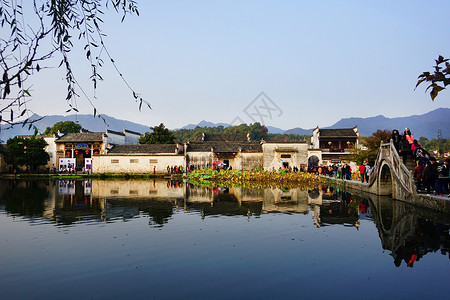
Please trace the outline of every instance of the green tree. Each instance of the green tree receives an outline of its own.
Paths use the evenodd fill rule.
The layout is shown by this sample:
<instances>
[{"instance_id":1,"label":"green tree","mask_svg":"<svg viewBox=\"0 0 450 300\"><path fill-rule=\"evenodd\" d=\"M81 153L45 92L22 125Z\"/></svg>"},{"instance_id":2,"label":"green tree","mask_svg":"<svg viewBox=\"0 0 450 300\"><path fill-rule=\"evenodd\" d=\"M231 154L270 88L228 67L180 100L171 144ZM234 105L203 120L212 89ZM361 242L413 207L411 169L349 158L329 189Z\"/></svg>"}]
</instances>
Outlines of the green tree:
<instances>
[{"instance_id":1,"label":"green tree","mask_svg":"<svg viewBox=\"0 0 450 300\"><path fill-rule=\"evenodd\" d=\"M142 144L170 144L174 143L175 139L175 138L174 134L161 123L159 126L151 127L152 131L151 133L147 132L139 139L139 143Z\"/></svg>"},{"instance_id":2,"label":"green tree","mask_svg":"<svg viewBox=\"0 0 450 300\"><path fill-rule=\"evenodd\" d=\"M264 125L262 125L258 122L254 122L256 123L250 124L249 129L250 137L253 141L254 140L258 141L262 139L266 140L268 136L268 130L266 126Z\"/></svg>"},{"instance_id":3,"label":"green tree","mask_svg":"<svg viewBox=\"0 0 450 300\"><path fill-rule=\"evenodd\" d=\"M29 138L27 137L16 136L15 138L9 139L3 153L4 158L7 163L13 165L14 168L18 166L26 166L29 170L34 171L39 166L47 164L50 158L48 153L44 149L47 145L44 139L33 136Z\"/></svg>"},{"instance_id":4,"label":"green tree","mask_svg":"<svg viewBox=\"0 0 450 300\"><path fill-rule=\"evenodd\" d=\"M443 154L450 151L450 139L440 139L442 138L437 139L433 139L429 140L425 137L420 137L418 140L422 147L426 150L431 153L432 152L437 151L441 154Z\"/></svg>"},{"instance_id":5,"label":"green tree","mask_svg":"<svg viewBox=\"0 0 450 300\"><path fill-rule=\"evenodd\" d=\"M84 128L79 124L75 123L71 121L61 121L56 123L51 127L47 127L43 134L45 135L56 134L58 131L66 133L73 133L80 132L80 130L84 130Z\"/></svg>"},{"instance_id":6,"label":"green tree","mask_svg":"<svg viewBox=\"0 0 450 300\"><path fill-rule=\"evenodd\" d=\"M0 123L13 125L19 123L25 124L33 121L17 121L29 111L24 104L30 100L31 95L29 91L28 80L31 75L58 64L52 58L59 58L59 66L65 68L67 88L66 101L70 110L78 111L76 107L76 98L80 95L84 95L93 108L94 116L103 117L99 115L91 100L80 85L74 74L69 56L70 51L80 45L84 50L88 65L92 69L89 76L95 91L99 81L103 80L99 70L105 61L111 63L132 93L134 99L138 104L140 109L143 103L150 107L131 87L117 67L106 46L102 29L104 11L111 8L122 15L122 22L129 13L139 15L136 0L31 0L26 2L13 0L0 0L0 7L0 54L0 65L3 72L0 77L0 117ZM22 8L26 3L26 9Z\"/></svg>"},{"instance_id":7,"label":"green tree","mask_svg":"<svg viewBox=\"0 0 450 300\"><path fill-rule=\"evenodd\" d=\"M427 92L431 87L430 96L433 101L434 101L438 94L450 84L450 66L449 59L445 59L443 56L439 56L435 61L434 72L430 73L431 72L424 72L418 77L418 81L416 85L416 89L422 82L428 82L429 86L426 89Z\"/></svg>"},{"instance_id":8,"label":"green tree","mask_svg":"<svg viewBox=\"0 0 450 300\"><path fill-rule=\"evenodd\" d=\"M371 162L375 161L377 157L381 142L386 142L390 141L392 135L389 130L382 130L378 129L376 132L372 133L372 135L364 139L362 144L367 148L364 150L356 148L350 148L349 150L351 154L349 159L359 164L360 164L366 161Z\"/></svg>"}]
</instances>

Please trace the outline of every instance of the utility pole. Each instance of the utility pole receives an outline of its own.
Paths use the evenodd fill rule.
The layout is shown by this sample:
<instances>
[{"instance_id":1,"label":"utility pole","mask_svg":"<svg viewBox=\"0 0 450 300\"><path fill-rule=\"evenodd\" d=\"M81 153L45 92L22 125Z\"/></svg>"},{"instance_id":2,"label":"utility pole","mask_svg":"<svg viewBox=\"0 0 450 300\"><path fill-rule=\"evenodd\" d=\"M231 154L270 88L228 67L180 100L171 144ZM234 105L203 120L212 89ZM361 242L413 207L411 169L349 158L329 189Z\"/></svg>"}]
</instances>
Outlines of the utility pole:
<instances>
[{"instance_id":1,"label":"utility pole","mask_svg":"<svg viewBox=\"0 0 450 300\"><path fill-rule=\"evenodd\" d=\"M438 140L437 143L439 155L443 154L444 150L443 149L442 143L443 144L442 136L442 132L440 128L438 131L438 137L437 135Z\"/></svg>"}]
</instances>

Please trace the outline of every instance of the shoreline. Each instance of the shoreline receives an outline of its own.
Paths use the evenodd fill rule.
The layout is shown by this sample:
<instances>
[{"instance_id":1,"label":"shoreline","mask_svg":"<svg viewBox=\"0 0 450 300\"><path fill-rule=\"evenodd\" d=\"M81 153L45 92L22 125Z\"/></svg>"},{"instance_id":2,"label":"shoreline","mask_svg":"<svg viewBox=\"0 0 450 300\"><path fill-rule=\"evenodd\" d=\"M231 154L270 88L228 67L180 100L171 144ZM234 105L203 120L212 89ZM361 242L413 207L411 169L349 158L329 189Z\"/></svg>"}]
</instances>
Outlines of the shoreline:
<instances>
[{"instance_id":1,"label":"shoreline","mask_svg":"<svg viewBox=\"0 0 450 300\"><path fill-rule=\"evenodd\" d=\"M183 174L169 174L165 173L149 174L141 174L119 173L112 173L90 174L70 174L57 173L53 174L0 174L0 179L101 179L99 180L107 179L183 179Z\"/></svg>"}]
</instances>

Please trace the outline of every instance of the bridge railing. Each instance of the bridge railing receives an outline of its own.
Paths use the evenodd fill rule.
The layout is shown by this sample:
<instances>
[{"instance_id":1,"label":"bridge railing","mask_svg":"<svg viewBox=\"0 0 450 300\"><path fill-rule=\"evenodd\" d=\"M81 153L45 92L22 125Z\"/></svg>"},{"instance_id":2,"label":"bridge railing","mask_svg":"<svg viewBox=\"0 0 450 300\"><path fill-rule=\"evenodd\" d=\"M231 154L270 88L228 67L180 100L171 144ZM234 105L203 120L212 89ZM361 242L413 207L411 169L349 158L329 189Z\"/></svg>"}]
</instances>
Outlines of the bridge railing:
<instances>
[{"instance_id":1,"label":"bridge railing","mask_svg":"<svg viewBox=\"0 0 450 300\"><path fill-rule=\"evenodd\" d=\"M390 151L391 161L393 165L393 168L400 181L400 183L404 186L402 187L411 193L415 193L415 189L414 178L412 171L409 170L405 165L399 155L393 143L393 142L392 138L389 143L385 143L389 145Z\"/></svg>"}]
</instances>

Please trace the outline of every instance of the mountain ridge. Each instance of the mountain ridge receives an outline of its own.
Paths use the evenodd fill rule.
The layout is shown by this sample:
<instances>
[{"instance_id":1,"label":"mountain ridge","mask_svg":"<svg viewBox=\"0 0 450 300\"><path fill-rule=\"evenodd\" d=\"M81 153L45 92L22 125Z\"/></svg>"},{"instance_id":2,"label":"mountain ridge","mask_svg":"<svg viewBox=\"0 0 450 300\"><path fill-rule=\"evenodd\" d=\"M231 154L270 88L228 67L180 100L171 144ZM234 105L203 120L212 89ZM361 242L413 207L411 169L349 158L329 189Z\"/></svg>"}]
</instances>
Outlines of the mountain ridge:
<instances>
[{"instance_id":1,"label":"mountain ridge","mask_svg":"<svg viewBox=\"0 0 450 300\"><path fill-rule=\"evenodd\" d=\"M343 118L331 126L323 127L319 127L324 129L347 128L352 128L357 125L361 136L369 136L378 129L387 129L389 130L398 129L401 133L405 127L409 127L415 137L437 138L438 130L441 130L442 138L450 138L450 108L439 108L432 111L419 115L415 115L403 117L388 118L382 115L364 118L356 117ZM117 131L121 131L125 129L140 133L144 133L150 131L149 126L104 115L106 123L101 119L88 114L80 114L67 116L57 115L47 116L35 123L39 132L44 132L46 128L60 121L72 121L78 123L88 130L95 132L103 132L107 129ZM4 143L9 138L19 135L26 135L33 134L34 129L28 130L28 126L23 127L19 125L9 129L2 125L0 134L0 138ZM313 128L307 129L297 127L285 130L277 127L266 125L270 133L281 133L312 134ZM179 129L193 129L197 127L214 127L221 126L228 127L232 125L225 123L214 123L203 120L197 124L189 124ZM29 119L34 120L42 116L35 114Z\"/></svg>"}]
</instances>

